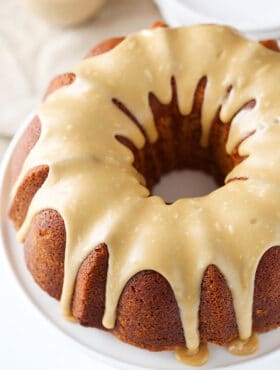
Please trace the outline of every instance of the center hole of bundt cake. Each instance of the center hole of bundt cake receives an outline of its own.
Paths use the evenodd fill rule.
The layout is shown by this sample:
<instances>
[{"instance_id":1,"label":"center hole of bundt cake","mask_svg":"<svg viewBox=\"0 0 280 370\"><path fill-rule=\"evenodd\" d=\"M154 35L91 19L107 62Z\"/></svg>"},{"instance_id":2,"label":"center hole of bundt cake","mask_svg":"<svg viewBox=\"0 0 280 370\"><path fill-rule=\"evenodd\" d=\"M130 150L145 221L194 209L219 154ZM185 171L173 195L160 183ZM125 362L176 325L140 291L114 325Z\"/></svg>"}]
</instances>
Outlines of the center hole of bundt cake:
<instances>
[{"instance_id":1,"label":"center hole of bundt cake","mask_svg":"<svg viewBox=\"0 0 280 370\"><path fill-rule=\"evenodd\" d=\"M159 182L153 187L152 192L153 195L157 195L163 198L167 203L171 203L181 198L190 197L197 197L205 195L209 193L218 188L218 184L211 175L199 170L183 169L185 170L176 170L162 176L161 177Z\"/></svg>"},{"instance_id":2,"label":"center hole of bundt cake","mask_svg":"<svg viewBox=\"0 0 280 370\"><path fill-rule=\"evenodd\" d=\"M123 136L116 136L117 140L130 149L134 156L134 167L142 174L146 181L146 185L153 194L162 196L168 204L179 198L186 197L193 197L205 195L224 184L224 179L234 166L244 159L238 155L238 146L230 155L226 151L226 144L232 119L228 122L220 121L220 106L213 119L208 138L208 143L206 147L201 147L202 127L201 122L204 94L207 83L207 78L203 77L199 80L193 98L193 104L190 114L184 115L180 112L177 93L176 80L172 76L171 83L172 98L168 104L162 103L154 93L150 92L148 97L150 107L158 134L156 142L151 142L148 134L131 110L122 102L116 99L112 100L116 107L129 117L132 123L136 125L145 138L145 146L138 150L129 139ZM250 100L236 111L235 115L244 109L253 109L255 105L255 100ZM228 86L227 94L230 94L232 87Z\"/></svg>"}]
</instances>

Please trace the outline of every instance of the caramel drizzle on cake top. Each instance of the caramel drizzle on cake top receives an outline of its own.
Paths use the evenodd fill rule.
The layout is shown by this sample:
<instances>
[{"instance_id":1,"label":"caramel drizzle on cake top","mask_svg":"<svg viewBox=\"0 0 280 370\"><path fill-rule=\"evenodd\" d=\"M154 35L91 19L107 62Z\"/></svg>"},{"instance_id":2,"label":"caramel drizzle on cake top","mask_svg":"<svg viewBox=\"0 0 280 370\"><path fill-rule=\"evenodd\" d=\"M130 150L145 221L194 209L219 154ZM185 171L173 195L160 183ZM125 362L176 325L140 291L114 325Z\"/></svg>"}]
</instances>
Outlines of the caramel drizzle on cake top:
<instances>
[{"instance_id":1,"label":"caramel drizzle on cake top","mask_svg":"<svg viewBox=\"0 0 280 370\"><path fill-rule=\"evenodd\" d=\"M232 294L240 338L245 340L251 336L254 280L258 263L266 250L280 243L280 178L278 171L280 165L279 126L280 108L279 102L280 85L274 82L280 80L280 56L255 42L247 39L230 28L216 25L201 25L190 27L146 30L130 36L110 52L82 61L74 70L76 77L73 83L58 90L49 96L38 112L42 127L39 140L28 156L14 189L14 193L29 169L42 164L49 166L49 176L33 198L26 218L18 234L18 239L23 241L35 214L44 209L56 209L63 218L66 230L65 272L61 304L63 315L71 317L71 300L77 273L82 262L93 248L100 243L106 243L110 255L106 287L106 304L103 323L106 328L114 327L118 301L126 282L140 270L154 270L163 275L171 285L179 307L187 346L191 351L199 348L198 312L202 277L208 265L215 264L225 277ZM185 197L168 206L159 196L151 196L142 176L133 168L133 153L115 137L125 137L138 149L143 148L147 139L154 144L158 136L149 102L150 92L163 104L168 104L172 98L171 77L176 80L178 108L183 116L190 113L198 83L203 78L207 79L201 118L202 131L201 145L206 147L212 122L218 111L222 122L231 122L226 148L229 155L238 147L238 154L245 159L228 174L224 185L207 196L189 199ZM111 99L122 103L135 118L137 125ZM240 109L253 100L255 105L248 109Z\"/></svg>"}]
</instances>

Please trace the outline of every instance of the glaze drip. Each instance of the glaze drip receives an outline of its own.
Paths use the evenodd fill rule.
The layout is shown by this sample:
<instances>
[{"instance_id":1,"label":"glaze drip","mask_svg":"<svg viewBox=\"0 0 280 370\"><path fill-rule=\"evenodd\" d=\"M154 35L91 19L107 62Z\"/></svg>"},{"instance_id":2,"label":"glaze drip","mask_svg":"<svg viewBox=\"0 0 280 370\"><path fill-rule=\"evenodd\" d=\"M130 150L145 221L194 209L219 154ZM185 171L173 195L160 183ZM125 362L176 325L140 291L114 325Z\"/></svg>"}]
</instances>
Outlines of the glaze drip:
<instances>
[{"instance_id":1,"label":"glaze drip","mask_svg":"<svg viewBox=\"0 0 280 370\"><path fill-rule=\"evenodd\" d=\"M61 88L51 95L38 111L42 127L41 136L26 160L14 192L29 169L42 164L50 166L48 178L33 199L26 218L18 234L20 241L24 239L34 215L44 209L56 209L64 220L67 238L66 243L64 280L61 302L62 313L71 317L71 300L77 272L82 262L97 244L106 243L109 251L109 264L106 289L106 304L103 323L106 328L114 327L118 300L126 282L140 270L155 270L166 278L172 288L179 307L187 348L192 351L199 347L198 314L201 280L208 265L215 264L224 276L232 293L233 300L240 337L245 340L251 336L253 291L256 268L264 252L280 242L280 194L278 170L280 164L279 125L280 109L279 102L280 86L274 82L280 78L280 56L255 42L248 40L229 27L211 25L203 25L183 28L146 30L130 36L110 52L82 61L74 70L76 78L72 85ZM238 155L244 158L227 176L225 185L205 197L181 199L168 206L160 197L151 196L143 181L143 177L133 166L133 153L116 138L125 137L140 150L148 139L153 144L158 137L150 105L151 93L165 105L171 101L173 92L169 82L173 75L176 82L178 109L182 115L188 115L193 107L194 97L199 81L207 81L201 115L201 145L207 148L212 122L218 111L221 122L231 123L226 143L227 154L232 154L238 147ZM255 102L252 108L239 110L251 100ZM123 111L120 106L132 113L135 123ZM246 181L230 181L234 179L246 179Z\"/></svg>"},{"instance_id":2,"label":"glaze drip","mask_svg":"<svg viewBox=\"0 0 280 370\"><path fill-rule=\"evenodd\" d=\"M175 353L176 359L185 364L191 366L201 366L208 362L209 354L208 348L206 343L201 343L198 349L193 351L191 351L185 348L180 347L176 349Z\"/></svg>"},{"instance_id":3,"label":"glaze drip","mask_svg":"<svg viewBox=\"0 0 280 370\"><path fill-rule=\"evenodd\" d=\"M244 356L249 355L254 353L258 350L259 346L259 342L258 338L256 334L254 334L249 338L245 340L237 339L236 339L230 342L228 346L228 350L231 354L240 356Z\"/></svg>"}]
</instances>

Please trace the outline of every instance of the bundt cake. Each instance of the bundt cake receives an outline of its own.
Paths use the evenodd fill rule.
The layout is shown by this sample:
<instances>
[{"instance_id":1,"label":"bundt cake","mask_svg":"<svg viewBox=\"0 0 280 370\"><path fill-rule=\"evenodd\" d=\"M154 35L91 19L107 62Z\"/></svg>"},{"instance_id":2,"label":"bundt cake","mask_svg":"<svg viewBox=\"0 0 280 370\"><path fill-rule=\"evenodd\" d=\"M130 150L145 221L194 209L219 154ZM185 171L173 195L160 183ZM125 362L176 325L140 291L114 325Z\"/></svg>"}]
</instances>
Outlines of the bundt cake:
<instances>
[{"instance_id":1,"label":"bundt cake","mask_svg":"<svg viewBox=\"0 0 280 370\"><path fill-rule=\"evenodd\" d=\"M254 342L252 333L267 331L280 326L280 174L280 103L280 55L275 41L259 43L247 39L229 27L214 25L202 25L172 29L159 26L126 37L108 40L93 49L73 71L57 77L51 82L43 103L16 147L11 164L15 183L11 197L10 217L18 230L18 239L23 242L26 265L39 286L53 297L60 300L64 317L74 317L80 324L108 330L125 342L154 351L177 349L178 358L188 357L193 364L203 363L207 357L206 342L234 347L232 340L240 339L244 345ZM206 196L180 199L170 205L150 192L163 173L182 168L200 169L213 175L221 187Z\"/></svg>"}]
</instances>

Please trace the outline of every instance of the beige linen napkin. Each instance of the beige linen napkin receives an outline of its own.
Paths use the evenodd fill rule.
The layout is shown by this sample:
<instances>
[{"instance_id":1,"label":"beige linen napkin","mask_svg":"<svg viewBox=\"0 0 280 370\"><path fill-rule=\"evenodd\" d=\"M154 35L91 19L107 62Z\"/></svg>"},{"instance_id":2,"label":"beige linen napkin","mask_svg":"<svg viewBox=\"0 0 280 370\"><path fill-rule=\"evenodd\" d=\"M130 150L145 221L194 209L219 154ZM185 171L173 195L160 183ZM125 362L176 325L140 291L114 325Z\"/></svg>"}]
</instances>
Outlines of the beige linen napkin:
<instances>
[{"instance_id":1,"label":"beige linen napkin","mask_svg":"<svg viewBox=\"0 0 280 370\"><path fill-rule=\"evenodd\" d=\"M59 73L67 71L84 56L91 47L104 39L115 36L124 35L147 27L156 20L161 18L152 0L109 0L96 18L91 22L80 27L63 29L55 27L36 17L24 6L22 0L11 0L7 1L0 1L0 80L1 84L0 91L0 160L11 138L20 124L28 114L38 106L41 97L50 79Z\"/></svg>"}]
</instances>

